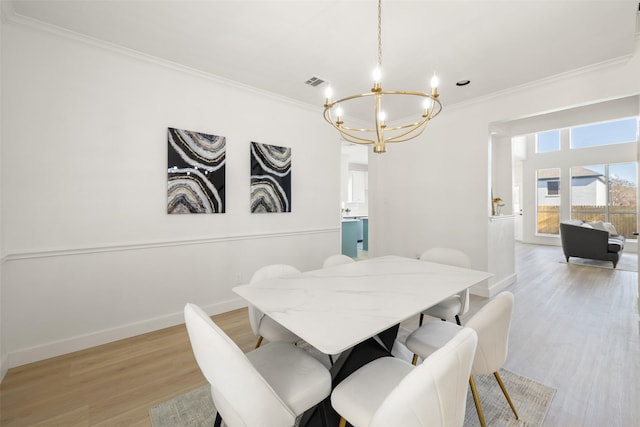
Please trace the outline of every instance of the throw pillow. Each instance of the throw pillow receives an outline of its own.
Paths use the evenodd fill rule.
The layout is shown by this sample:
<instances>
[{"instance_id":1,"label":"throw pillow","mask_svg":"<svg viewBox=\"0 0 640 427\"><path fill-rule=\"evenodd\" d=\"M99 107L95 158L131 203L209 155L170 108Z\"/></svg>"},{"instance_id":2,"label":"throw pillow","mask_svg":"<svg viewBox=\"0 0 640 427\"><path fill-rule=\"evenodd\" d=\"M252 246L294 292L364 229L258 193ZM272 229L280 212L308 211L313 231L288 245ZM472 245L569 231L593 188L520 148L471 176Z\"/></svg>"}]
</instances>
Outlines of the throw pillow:
<instances>
[{"instance_id":1,"label":"throw pillow","mask_svg":"<svg viewBox=\"0 0 640 427\"><path fill-rule=\"evenodd\" d=\"M603 223L603 224L605 228L609 233L611 235L616 235L618 234L617 231L613 225L612 223L606 222L607 223Z\"/></svg>"},{"instance_id":2,"label":"throw pillow","mask_svg":"<svg viewBox=\"0 0 640 427\"><path fill-rule=\"evenodd\" d=\"M591 228L597 229L603 231L608 231L605 227L603 222L601 221L595 221L588 223L593 227Z\"/></svg>"}]
</instances>

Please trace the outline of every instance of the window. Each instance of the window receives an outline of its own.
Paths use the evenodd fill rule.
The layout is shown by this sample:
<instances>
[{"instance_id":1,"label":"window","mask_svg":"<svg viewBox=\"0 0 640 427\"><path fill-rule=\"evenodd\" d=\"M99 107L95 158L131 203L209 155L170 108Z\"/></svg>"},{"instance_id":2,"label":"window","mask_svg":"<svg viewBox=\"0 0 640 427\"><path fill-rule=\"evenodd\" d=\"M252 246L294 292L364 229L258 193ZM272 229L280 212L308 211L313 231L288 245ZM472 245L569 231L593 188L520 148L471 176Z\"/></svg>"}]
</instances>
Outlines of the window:
<instances>
[{"instance_id":1,"label":"window","mask_svg":"<svg viewBox=\"0 0 640 427\"><path fill-rule=\"evenodd\" d=\"M348 201L353 202L358 202L363 203L367 201L368 185L368 171L350 170L349 173Z\"/></svg>"},{"instance_id":2,"label":"window","mask_svg":"<svg viewBox=\"0 0 640 427\"><path fill-rule=\"evenodd\" d=\"M607 189L606 174L605 165L590 165L590 166L571 167L571 218L589 222L594 221L606 221Z\"/></svg>"},{"instance_id":3,"label":"window","mask_svg":"<svg viewBox=\"0 0 640 427\"><path fill-rule=\"evenodd\" d=\"M633 234L637 229L637 162L620 164L613 164L609 166L608 176L609 180L609 198L607 222L611 222L616 229L617 233L623 235L628 239L637 239Z\"/></svg>"},{"instance_id":4,"label":"window","mask_svg":"<svg viewBox=\"0 0 640 427\"><path fill-rule=\"evenodd\" d=\"M538 132L526 135L526 148L522 156L515 158L523 163L514 172L515 184L525 182L522 177L515 174L525 171L533 176L536 188L535 196L524 200L536 200L528 206L535 219L535 225L523 235L526 240L530 235L547 236L558 236L560 220L572 218L590 222L599 221L612 223L618 233L630 240L637 240L633 233L638 229L638 164L635 147L640 141L639 117L635 116L573 126L550 131ZM533 151L533 155L528 158L526 154ZM617 163L606 163L614 159ZM525 216L529 215L525 209Z\"/></svg>"},{"instance_id":5,"label":"window","mask_svg":"<svg viewBox=\"0 0 640 427\"><path fill-rule=\"evenodd\" d=\"M559 235L560 211L560 168L549 168L537 170L537 234L552 234Z\"/></svg>"},{"instance_id":6,"label":"window","mask_svg":"<svg viewBox=\"0 0 640 427\"><path fill-rule=\"evenodd\" d=\"M554 130L553 131L541 132L536 134L536 153L554 152L560 150L560 130Z\"/></svg>"},{"instance_id":7,"label":"window","mask_svg":"<svg viewBox=\"0 0 640 427\"><path fill-rule=\"evenodd\" d=\"M637 141L638 121L636 117L626 119L580 126L571 128L571 138L570 143L571 149L575 149L592 147L631 142Z\"/></svg>"},{"instance_id":8,"label":"window","mask_svg":"<svg viewBox=\"0 0 640 427\"><path fill-rule=\"evenodd\" d=\"M629 239L636 239L633 233L637 227L637 162L576 167L571 168L572 182L571 196L572 200L571 217L585 221L600 221L612 223L616 229L617 233L623 235Z\"/></svg>"}]
</instances>

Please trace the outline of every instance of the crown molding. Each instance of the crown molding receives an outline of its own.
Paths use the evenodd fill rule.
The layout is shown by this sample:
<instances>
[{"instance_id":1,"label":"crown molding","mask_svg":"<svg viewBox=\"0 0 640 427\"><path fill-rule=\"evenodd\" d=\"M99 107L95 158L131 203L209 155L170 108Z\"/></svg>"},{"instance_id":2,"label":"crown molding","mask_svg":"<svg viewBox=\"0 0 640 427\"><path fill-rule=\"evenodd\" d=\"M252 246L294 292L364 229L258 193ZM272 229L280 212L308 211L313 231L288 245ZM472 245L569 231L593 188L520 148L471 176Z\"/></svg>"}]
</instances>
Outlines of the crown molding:
<instances>
[{"instance_id":1,"label":"crown molding","mask_svg":"<svg viewBox=\"0 0 640 427\"><path fill-rule=\"evenodd\" d=\"M251 86L220 76L133 49L52 24L16 13L13 7L13 1L2 1L0 3L4 9L6 3L6 21L36 30L112 52L196 77L218 84L234 88L246 92L255 94L317 113L322 113L323 108L309 104L281 95Z\"/></svg>"},{"instance_id":2,"label":"crown molding","mask_svg":"<svg viewBox=\"0 0 640 427\"><path fill-rule=\"evenodd\" d=\"M481 96L455 104L447 105L448 110L462 109L474 105L498 98L519 93L528 90L547 86L565 80L575 78L584 74L626 64L635 54L629 54L623 56L604 61L550 76L498 91L485 96Z\"/></svg>"}]
</instances>

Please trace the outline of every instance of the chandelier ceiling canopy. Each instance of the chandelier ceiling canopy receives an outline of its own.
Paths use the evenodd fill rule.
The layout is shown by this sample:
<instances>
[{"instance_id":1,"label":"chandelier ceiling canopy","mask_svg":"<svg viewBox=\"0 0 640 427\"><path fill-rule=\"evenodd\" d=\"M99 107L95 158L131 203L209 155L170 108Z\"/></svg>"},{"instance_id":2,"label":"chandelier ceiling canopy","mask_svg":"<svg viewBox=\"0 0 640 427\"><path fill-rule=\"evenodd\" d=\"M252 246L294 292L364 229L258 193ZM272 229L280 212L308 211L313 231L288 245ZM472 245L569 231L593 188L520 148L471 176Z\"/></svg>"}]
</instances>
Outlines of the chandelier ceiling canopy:
<instances>
[{"instance_id":1,"label":"chandelier ceiling canopy","mask_svg":"<svg viewBox=\"0 0 640 427\"><path fill-rule=\"evenodd\" d=\"M373 85L370 91L366 93L361 93L334 100L331 86L325 91L324 117L327 122L337 129L344 140L357 144L372 144L374 153L382 153L386 151L386 144L407 141L421 135L425 128L427 123L441 112L442 108L437 89L439 81L435 73L430 81L431 89L429 93L414 91L383 90L381 83L382 77L382 27L381 23L382 7L382 0L378 0L378 18L377 35L378 51L377 66L373 73ZM360 108L364 102L372 112L371 121L363 126L345 122L345 112L350 107ZM400 105L404 103L414 104L415 115L410 117L394 117L388 113L393 110L393 105Z\"/></svg>"}]
</instances>

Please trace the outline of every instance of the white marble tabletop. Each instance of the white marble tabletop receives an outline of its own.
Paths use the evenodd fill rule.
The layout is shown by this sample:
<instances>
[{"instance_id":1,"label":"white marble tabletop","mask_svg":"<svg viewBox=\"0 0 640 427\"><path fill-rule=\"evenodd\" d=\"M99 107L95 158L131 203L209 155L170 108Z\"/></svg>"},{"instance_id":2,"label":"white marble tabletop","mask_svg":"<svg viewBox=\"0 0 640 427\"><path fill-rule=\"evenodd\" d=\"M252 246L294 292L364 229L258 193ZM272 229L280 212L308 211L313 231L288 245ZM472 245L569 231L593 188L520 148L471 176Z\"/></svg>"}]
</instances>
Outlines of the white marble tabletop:
<instances>
[{"instance_id":1,"label":"white marble tabletop","mask_svg":"<svg viewBox=\"0 0 640 427\"><path fill-rule=\"evenodd\" d=\"M269 316L322 352L328 354L337 354L397 324L452 295L488 279L492 274L485 272L396 256L385 256L263 281L258 283L233 287L235 292Z\"/></svg>"}]
</instances>

